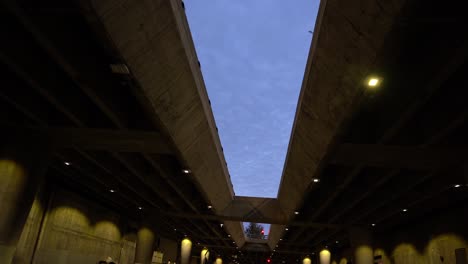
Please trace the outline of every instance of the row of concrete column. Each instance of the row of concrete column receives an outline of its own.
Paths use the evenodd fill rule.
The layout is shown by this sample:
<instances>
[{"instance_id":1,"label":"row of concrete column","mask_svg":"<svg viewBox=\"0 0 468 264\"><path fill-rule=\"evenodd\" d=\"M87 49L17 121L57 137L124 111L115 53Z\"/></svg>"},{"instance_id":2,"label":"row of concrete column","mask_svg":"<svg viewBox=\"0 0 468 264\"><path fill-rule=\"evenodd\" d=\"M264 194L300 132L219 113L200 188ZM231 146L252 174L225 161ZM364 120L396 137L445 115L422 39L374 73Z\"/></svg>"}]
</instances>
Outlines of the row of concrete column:
<instances>
[{"instance_id":1,"label":"row of concrete column","mask_svg":"<svg viewBox=\"0 0 468 264\"><path fill-rule=\"evenodd\" d=\"M148 228L141 228L137 234L137 239L135 257L135 264L151 264L151 259L153 254L155 237L154 233ZM191 257L192 243L190 239L186 238L181 241L180 250L180 264L190 264ZM207 264L206 262L209 258L210 252L206 248L201 251L200 256L200 264ZM214 263L216 264L222 264L222 260L219 256Z\"/></svg>"},{"instance_id":2,"label":"row of concrete column","mask_svg":"<svg viewBox=\"0 0 468 264\"><path fill-rule=\"evenodd\" d=\"M342 256L337 260L331 260L334 259L338 259L335 257L332 258L332 253L328 249L324 249L319 252L319 264L347 264L350 258L354 258L353 264L374 264L374 258L372 245L371 232L365 229L359 228L354 228L350 230L350 236L352 251L351 256ZM307 256L303 260L303 264L312 264L311 258Z\"/></svg>"}]
</instances>

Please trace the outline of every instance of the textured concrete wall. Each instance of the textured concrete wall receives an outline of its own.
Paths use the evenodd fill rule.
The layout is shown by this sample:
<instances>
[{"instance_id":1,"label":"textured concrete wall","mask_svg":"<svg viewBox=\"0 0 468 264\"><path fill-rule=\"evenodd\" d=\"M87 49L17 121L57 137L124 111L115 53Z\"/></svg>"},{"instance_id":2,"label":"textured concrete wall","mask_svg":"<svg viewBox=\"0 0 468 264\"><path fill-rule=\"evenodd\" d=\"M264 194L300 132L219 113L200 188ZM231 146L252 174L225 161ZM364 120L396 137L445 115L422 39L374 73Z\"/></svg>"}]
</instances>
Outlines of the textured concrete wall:
<instances>
[{"instance_id":1,"label":"textured concrete wall","mask_svg":"<svg viewBox=\"0 0 468 264\"><path fill-rule=\"evenodd\" d=\"M123 236L120 226L120 216L116 213L66 191L57 191L51 199L51 206L47 212L42 229L42 234L39 240L38 248L35 256L34 263L45 263L49 264L96 263L100 260L105 260L108 256L120 263L133 263L135 248L135 242L127 236Z\"/></svg>"},{"instance_id":2,"label":"textured concrete wall","mask_svg":"<svg viewBox=\"0 0 468 264\"><path fill-rule=\"evenodd\" d=\"M408 224L407 226L393 229L388 233L377 234L374 238L376 245L374 251L374 256L382 255L383 263L402 264L432 264L439 263L460 264L456 260L455 250L461 248L468 248L468 215L466 215L466 208L459 208L448 212L441 212L435 216L426 217L426 221ZM465 262L468 258L465 254Z\"/></svg>"}]
</instances>

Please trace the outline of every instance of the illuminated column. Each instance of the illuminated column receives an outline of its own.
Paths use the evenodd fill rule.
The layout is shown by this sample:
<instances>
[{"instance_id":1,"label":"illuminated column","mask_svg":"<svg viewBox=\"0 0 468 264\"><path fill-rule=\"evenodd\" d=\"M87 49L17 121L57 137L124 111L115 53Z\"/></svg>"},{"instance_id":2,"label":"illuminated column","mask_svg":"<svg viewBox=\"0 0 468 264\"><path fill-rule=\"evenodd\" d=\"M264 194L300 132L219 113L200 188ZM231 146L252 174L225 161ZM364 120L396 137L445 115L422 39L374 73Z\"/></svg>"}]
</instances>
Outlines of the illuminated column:
<instances>
[{"instance_id":1,"label":"illuminated column","mask_svg":"<svg viewBox=\"0 0 468 264\"><path fill-rule=\"evenodd\" d=\"M320 264L330 264L331 256L331 254L329 250L325 249L321 250L323 251L320 251L319 255L320 259Z\"/></svg>"},{"instance_id":2,"label":"illuminated column","mask_svg":"<svg viewBox=\"0 0 468 264\"><path fill-rule=\"evenodd\" d=\"M347 264L347 259L345 258L341 258L339 262L339 264Z\"/></svg>"},{"instance_id":3,"label":"illuminated column","mask_svg":"<svg viewBox=\"0 0 468 264\"><path fill-rule=\"evenodd\" d=\"M201 251L200 260L200 264L204 264L207 263L207 262L209 258L209 250L205 248Z\"/></svg>"},{"instance_id":4,"label":"illuminated column","mask_svg":"<svg viewBox=\"0 0 468 264\"><path fill-rule=\"evenodd\" d=\"M303 260L303 264L311 264L311 259L309 257L305 257Z\"/></svg>"},{"instance_id":5,"label":"illuminated column","mask_svg":"<svg viewBox=\"0 0 468 264\"><path fill-rule=\"evenodd\" d=\"M155 236L152 230L148 228L144 227L140 228L137 234L137 238L135 254L135 261L134 259L135 264L151 264L153 252L153 248L155 239Z\"/></svg>"},{"instance_id":6,"label":"illuminated column","mask_svg":"<svg viewBox=\"0 0 468 264\"><path fill-rule=\"evenodd\" d=\"M222 264L223 262L221 257L217 257L216 262L215 260L215 264Z\"/></svg>"},{"instance_id":7,"label":"illuminated column","mask_svg":"<svg viewBox=\"0 0 468 264\"><path fill-rule=\"evenodd\" d=\"M0 131L0 238L0 263L5 264L10 264L16 249L17 244L33 202L35 196L43 182L44 175L50 160L52 151L48 142L45 138L26 133L19 131L9 131L7 128Z\"/></svg>"},{"instance_id":8,"label":"illuminated column","mask_svg":"<svg viewBox=\"0 0 468 264\"><path fill-rule=\"evenodd\" d=\"M350 238L351 246L354 252L354 258L356 264L374 264L373 255L372 238L371 234L368 230L361 228L352 228L350 231Z\"/></svg>"},{"instance_id":9,"label":"illuminated column","mask_svg":"<svg viewBox=\"0 0 468 264\"><path fill-rule=\"evenodd\" d=\"M187 238L186 238L182 240L181 245L181 264L189 264L191 255L192 242Z\"/></svg>"}]
</instances>

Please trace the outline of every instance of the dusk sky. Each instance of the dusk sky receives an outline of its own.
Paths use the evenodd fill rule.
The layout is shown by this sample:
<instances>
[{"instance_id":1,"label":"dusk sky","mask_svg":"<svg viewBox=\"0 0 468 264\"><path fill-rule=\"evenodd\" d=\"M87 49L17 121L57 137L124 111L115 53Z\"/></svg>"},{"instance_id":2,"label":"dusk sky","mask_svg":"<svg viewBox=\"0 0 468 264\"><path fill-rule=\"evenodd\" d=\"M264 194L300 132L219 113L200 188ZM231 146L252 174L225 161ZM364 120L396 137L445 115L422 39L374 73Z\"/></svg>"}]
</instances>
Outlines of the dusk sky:
<instances>
[{"instance_id":1,"label":"dusk sky","mask_svg":"<svg viewBox=\"0 0 468 264\"><path fill-rule=\"evenodd\" d=\"M319 0L297 0L291 1L269 0L193 0L185 2L185 8L216 122L236 195L264 197L276 197L282 173L306 62L312 37L308 31L313 31Z\"/></svg>"}]
</instances>

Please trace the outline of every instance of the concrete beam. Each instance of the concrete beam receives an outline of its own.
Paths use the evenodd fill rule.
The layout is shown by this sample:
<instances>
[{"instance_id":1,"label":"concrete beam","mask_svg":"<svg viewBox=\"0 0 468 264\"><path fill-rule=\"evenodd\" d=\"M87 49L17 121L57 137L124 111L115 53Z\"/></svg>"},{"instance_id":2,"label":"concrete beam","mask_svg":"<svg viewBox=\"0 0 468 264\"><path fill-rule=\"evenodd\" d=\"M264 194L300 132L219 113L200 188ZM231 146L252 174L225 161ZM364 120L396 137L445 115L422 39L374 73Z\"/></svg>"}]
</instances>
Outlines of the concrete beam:
<instances>
[{"instance_id":1,"label":"concrete beam","mask_svg":"<svg viewBox=\"0 0 468 264\"><path fill-rule=\"evenodd\" d=\"M426 169L437 169L441 167L445 167L459 163L463 161L463 157L467 157L468 149L459 147L447 148L442 148L423 146L425 147L399 146L393 146L374 144L347 144L340 145L330 159L331 164L347 165L352 166L359 165L363 165L375 167L391 168Z\"/></svg>"},{"instance_id":2,"label":"concrete beam","mask_svg":"<svg viewBox=\"0 0 468 264\"><path fill-rule=\"evenodd\" d=\"M234 194L216 127L193 43L183 8L180 1L173 0L145 1L132 1L98 0L90 3L97 16L97 20L102 22L108 37L122 57L122 62L126 64L139 87L136 94L159 119L180 153L180 157L191 171L196 182L215 212L223 210L232 200ZM239 245L243 244L244 238L241 224L226 223L225 227Z\"/></svg>"},{"instance_id":3,"label":"concrete beam","mask_svg":"<svg viewBox=\"0 0 468 264\"><path fill-rule=\"evenodd\" d=\"M35 128L13 127L8 128L19 131L28 131L32 133L43 135L49 137L52 141L55 148L70 148L88 150L104 150L114 152L136 152L156 154L164 154L169 155L174 153L168 143L159 133L155 132L128 130L96 129L92 128Z\"/></svg>"},{"instance_id":4,"label":"concrete beam","mask_svg":"<svg viewBox=\"0 0 468 264\"><path fill-rule=\"evenodd\" d=\"M294 211L302 204L304 195L308 190L313 178L319 173L325 156L342 126L358 106L364 92L364 81L371 74L375 73L375 62L379 53L383 47L386 35L390 32L400 10L406 1L400 0L389 2L379 2L368 0L353 2L342 0L321 1L313 38L305 73L286 160L278 196L279 202L285 213L292 216ZM284 226L271 226L269 247L274 248L284 231ZM383 16L382 9L387 10ZM374 17L380 17L377 22Z\"/></svg>"},{"instance_id":5,"label":"concrete beam","mask_svg":"<svg viewBox=\"0 0 468 264\"><path fill-rule=\"evenodd\" d=\"M168 216L174 218L178 218L197 219L213 221L243 222L267 223L272 224L281 225L298 226L318 228L330 228L332 229L341 227L341 225L324 223L313 222L305 221L293 221L283 220L275 218L257 218L253 216L246 216L238 215L240 216L228 215L211 215L201 214L185 213L171 212L161 211L160 213Z\"/></svg>"}]
</instances>

